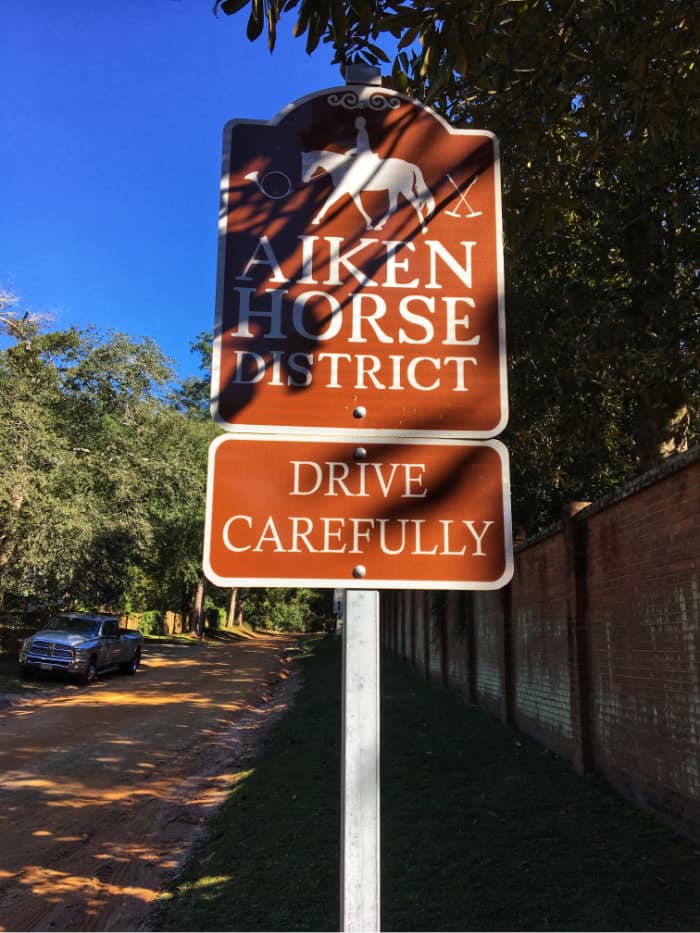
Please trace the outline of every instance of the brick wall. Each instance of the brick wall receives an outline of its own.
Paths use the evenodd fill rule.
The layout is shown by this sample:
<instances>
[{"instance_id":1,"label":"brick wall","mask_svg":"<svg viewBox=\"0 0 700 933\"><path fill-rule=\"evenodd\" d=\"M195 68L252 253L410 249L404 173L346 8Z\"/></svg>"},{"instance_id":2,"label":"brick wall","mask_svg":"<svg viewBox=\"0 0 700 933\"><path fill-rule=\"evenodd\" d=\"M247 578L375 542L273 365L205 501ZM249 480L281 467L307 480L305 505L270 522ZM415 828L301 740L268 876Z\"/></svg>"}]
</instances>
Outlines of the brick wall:
<instances>
[{"instance_id":1,"label":"brick wall","mask_svg":"<svg viewBox=\"0 0 700 933\"><path fill-rule=\"evenodd\" d=\"M518 560L518 582L512 589L511 624L514 700L513 704L514 724L563 756L572 758L571 685L568 655L569 649L567 616L565 535L560 532L544 539L536 546L522 551Z\"/></svg>"},{"instance_id":2,"label":"brick wall","mask_svg":"<svg viewBox=\"0 0 700 933\"><path fill-rule=\"evenodd\" d=\"M500 617L501 601L498 594L488 593L478 593L479 598L473 601L474 632L475 640L475 692L477 702L498 716L501 712L501 700L503 696L503 683L505 676L502 663L503 647L502 621Z\"/></svg>"},{"instance_id":3,"label":"brick wall","mask_svg":"<svg viewBox=\"0 0 700 933\"><path fill-rule=\"evenodd\" d=\"M421 675L484 707L507 724L525 732L573 763L580 772L595 770L628 797L691 837L700 840L700 475L700 447L601 501L569 512L558 525L517 549L513 584L499 592L433 594L404 591L383 594L382 615L385 646L409 661Z\"/></svg>"}]
</instances>

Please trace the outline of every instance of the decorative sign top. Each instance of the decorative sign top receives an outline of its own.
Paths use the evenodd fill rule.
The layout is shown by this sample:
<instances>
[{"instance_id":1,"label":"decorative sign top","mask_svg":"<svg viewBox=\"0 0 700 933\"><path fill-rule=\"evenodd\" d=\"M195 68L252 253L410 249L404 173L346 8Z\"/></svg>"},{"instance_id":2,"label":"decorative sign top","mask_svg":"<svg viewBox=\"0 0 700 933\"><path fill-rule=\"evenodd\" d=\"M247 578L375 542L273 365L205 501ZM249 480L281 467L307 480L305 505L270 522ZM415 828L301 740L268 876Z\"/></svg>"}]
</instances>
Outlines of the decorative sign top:
<instances>
[{"instance_id":1,"label":"decorative sign top","mask_svg":"<svg viewBox=\"0 0 700 933\"><path fill-rule=\"evenodd\" d=\"M506 426L507 408L499 170L496 138L486 131L454 130L433 111L401 95L378 87L348 86L315 93L289 107L269 123L235 120L225 127L215 343L212 382L212 414L225 429L243 433L439 437L494 437Z\"/></svg>"}]
</instances>

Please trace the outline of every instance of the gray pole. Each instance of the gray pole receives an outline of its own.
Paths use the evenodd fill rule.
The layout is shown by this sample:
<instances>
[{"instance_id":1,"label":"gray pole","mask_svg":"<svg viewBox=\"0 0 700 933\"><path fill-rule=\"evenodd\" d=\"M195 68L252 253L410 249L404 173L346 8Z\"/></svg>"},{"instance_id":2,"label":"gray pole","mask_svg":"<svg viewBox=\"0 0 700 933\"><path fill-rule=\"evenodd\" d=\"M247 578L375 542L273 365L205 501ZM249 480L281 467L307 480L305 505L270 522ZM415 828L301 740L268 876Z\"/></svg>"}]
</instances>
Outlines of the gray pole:
<instances>
[{"instance_id":1,"label":"gray pole","mask_svg":"<svg viewBox=\"0 0 700 933\"><path fill-rule=\"evenodd\" d=\"M374 933L380 931L380 795L379 594L377 590L347 590L343 634L342 788L341 807L341 930L347 933ZM380 70L368 65L349 65L346 70L346 84L381 84Z\"/></svg>"},{"instance_id":2,"label":"gray pole","mask_svg":"<svg viewBox=\"0 0 700 933\"><path fill-rule=\"evenodd\" d=\"M380 782L379 615L379 592L351 590L347 592L343 640L342 786L341 873L341 929L347 933L372 933L380 930Z\"/></svg>"}]
</instances>

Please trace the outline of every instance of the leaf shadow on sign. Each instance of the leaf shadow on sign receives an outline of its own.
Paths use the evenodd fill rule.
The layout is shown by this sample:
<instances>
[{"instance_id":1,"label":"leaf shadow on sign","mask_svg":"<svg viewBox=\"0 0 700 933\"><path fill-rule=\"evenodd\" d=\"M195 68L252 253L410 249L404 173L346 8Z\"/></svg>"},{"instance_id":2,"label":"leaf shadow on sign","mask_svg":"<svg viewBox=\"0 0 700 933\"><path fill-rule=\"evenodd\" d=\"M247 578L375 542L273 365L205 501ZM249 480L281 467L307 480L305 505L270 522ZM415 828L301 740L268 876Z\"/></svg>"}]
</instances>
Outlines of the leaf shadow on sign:
<instances>
[{"instance_id":1,"label":"leaf shadow on sign","mask_svg":"<svg viewBox=\"0 0 700 933\"><path fill-rule=\"evenodd\" d=\"M433 465L428 495L423 499L401 496L387 497L383 508L375 517L397 520L405 516L418 517L433 513L455 497L455 491L464 487L465 476L474 478L484 474L483 460L485 444L474 440L473 444L462 445L457 442L439 447L442 452L438 471ZM333 457L344 463L351 469L362 462L376 462L384 464L399 462L401 457L413 461L432 445L408 444L397 438L381 443L372 443L361 449L366 451L366 455L358 457L350 443L339 445L333 452ZM415 426L417 431L430 429L430 423L419 423Z\"/></svg>"},{"instance_id":2,"label":"leaf shadow on sign","mask_svg":"<svg viewBox=\"0 0 700 933\"><path fill-rule=\"evenodd\" d=\"M247 423L242 414L266 389L273 411L264 423L279 424L284 402L300 402L309 390L332 390L314 403L326 411L336 403L331 391L349 383L353 406L361 403L363 389L377 387L378 377L360 370L360 355L368 333L387 346L398 341L393 333L404 322L386 300L406 294L409 279L419 278L412 267L419 237L430 237L431 222L450 207L455 218L461 208L455 176L464 190L492 161L492 148L488 140L471 153L466 171L462 156L452 165L441 161L441 177L428 177L420 210L406 193L390 191L389 162L402 171L411 164L401 146L413 114L410 108L394 119L389 142L384 141L381 156L357 152L357 121L379 119L376 114L355 111L344 115L345 124L308 121L308 116L294 111L278 125L237 127L225 200L228 207L226 260L220 273L216 337L220 349L218 378L212 383L212 406L225 424ZM424 145L426 152L439 146L447 130L432 118ZM324 153L340 161L332 173L309 159ZM424 349L421 343L406 341L400 347L407 361ZM358 163L363 160L361 191L343 190L357 175ZM387 285L387 259L401 251L391 274L396 284ZM294 424L322 425L303 417ZM427 214L425 194L435 206Z\"/></svg>"}]
</instances>

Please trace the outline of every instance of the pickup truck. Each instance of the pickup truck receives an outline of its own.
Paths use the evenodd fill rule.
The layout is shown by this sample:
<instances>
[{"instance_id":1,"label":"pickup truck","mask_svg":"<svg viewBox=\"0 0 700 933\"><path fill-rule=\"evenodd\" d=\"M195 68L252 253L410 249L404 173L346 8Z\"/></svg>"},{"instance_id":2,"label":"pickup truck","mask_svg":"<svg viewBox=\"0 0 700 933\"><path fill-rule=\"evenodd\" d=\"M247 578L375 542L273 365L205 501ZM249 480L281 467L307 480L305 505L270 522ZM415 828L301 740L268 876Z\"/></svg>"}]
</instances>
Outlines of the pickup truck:
<instances>
[{"instance_id":1,"label":"pickup truck","mask_svg":"<svg viewBox=\"0 0 700 933\"><path fill-rule=\"evenodd\" d=\"M120 629L118 617L113 615L96 614L77 612L65 612L57 615L41 630L25 640L20 650L19 661L23 673L30 674L36 671L60 671L75 676L84 684L89 684L99 672L117 669L127 674L134 674L140 662L143 637L139 632Z\"/></svg>"}]
</instances>

